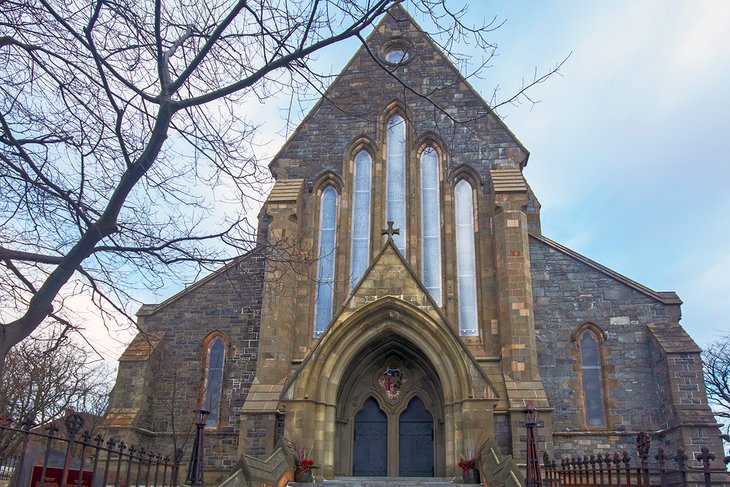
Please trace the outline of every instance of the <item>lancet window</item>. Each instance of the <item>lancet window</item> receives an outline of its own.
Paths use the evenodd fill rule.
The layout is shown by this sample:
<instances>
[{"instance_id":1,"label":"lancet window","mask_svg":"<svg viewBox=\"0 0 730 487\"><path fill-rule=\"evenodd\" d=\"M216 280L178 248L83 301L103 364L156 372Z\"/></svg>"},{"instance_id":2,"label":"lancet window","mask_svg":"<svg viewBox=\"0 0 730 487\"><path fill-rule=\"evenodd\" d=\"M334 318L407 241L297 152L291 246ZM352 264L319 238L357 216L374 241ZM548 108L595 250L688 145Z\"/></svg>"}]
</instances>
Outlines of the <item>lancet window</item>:
<instances>
[{"instance_id":1,"label":"lancet window","mask_svg":"<svg viewBox=\"0 0 730 487\"><path fill-rule=\"evenodd\" d=\"M319 239L318 266L315 303L314 330L314 336L319 338L332 318L333 306L335 271L335 259L338 192L331 186L327 186L322 193L320 199Z\"/></svg>"},{"instance_id":2,"label":"lancet window","mask_svg":"<svg viewBox=\"0 0 730 487\"><path fill-rule=\"evenodd\" d=\"M455 217L456 237L457 273L458 291L458 311L460 336L478 336L476 265L474 228L474 208L472 187L466 180L462 179L455 185L455 203L456 213Z\"/></svg>"},{"instance_id":3,"label":"lancet window","mask_svg":"<svg viewBox=\"0 0 730 487\"><path fill-rule=\"evenodd\" d=\"M206 348L205 365L205 377L203 387L203 403L205 408L210 412L207 419L206 428L217 428L219 423L225 352L225 343L222 335L216 334L208 338L205 343Z\"/></svg>"},{"instance_id":4,"label":"lancet window","mask_svg":"<svg viewBox=\"0 0 730 487\"><path fill-rule=\"evenodd\" d=\"M394 221L394 228L400 229L400 234L392 236L396 246L404 256L406 252L406 173L406 128L404 119L398 114L389 119L387 126L387 134L386 143L387 147L386 166L386 221Z\"/></svg>"},{"instance_id":5,"label":"lancet window","mask_svg":"<svg viewBox=\"0 0 730 487\"><path fill-rule=\"evenodd\" d=\"M357 153L354 162L353 187L352 222L351 267L350 271L351 275L350 287L354 288L367 269L369 263L371 207L371 184L372 158L367 151L363 150Z\"/></svg>"},{"instance_id":6,"label":"lancet window","mask_svg":"<svg viewBox=\"0 0 730 487\"><path fill-rule=\"evenodd\" d=\"M439 162L438 155L434 148L429 146L423 152L420 159L421 211L421 229L422 279L426 288L439 307L442 303L441 284L441 232L439 179Z\"/></svg>"},{"instance_id":7,"label":"lancet window","mask_svg":"<svg viewBox=\"0 0 730 487\"><path fill-rule=\"evenodd\" d=\"M606 421L605 406L602 375L600 341L598 335L590 328L586 328L579 336L579 344L581 360L581 370L586 426L590 428L606 428Z\"/></svg>"}]
</instances>

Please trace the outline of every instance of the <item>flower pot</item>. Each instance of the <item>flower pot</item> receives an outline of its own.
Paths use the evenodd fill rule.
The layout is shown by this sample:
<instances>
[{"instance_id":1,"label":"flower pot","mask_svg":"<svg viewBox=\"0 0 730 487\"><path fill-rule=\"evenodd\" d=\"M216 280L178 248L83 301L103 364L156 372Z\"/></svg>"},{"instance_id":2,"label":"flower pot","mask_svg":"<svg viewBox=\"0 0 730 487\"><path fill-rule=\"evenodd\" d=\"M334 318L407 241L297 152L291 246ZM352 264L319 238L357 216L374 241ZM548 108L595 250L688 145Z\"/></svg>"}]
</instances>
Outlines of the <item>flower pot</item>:
<instances>
[{"instance_id":1,"label":"flower pot","mask_svg":"<svg viewBox=\"0 0 730 487\"><path fill-rule=\"evenodd\" d=\"M313 478L312 471L309 469L305 470L301 470L297 469L295 473L295 481L301 483L313 483Z\"/></svg>"},{"instance_id":2,"label":"flower pot","mask_svg":"<svg viewBox=\"0 0 730 487\"><path fill-rule=\"evenodd\" d=\"M462 470L462 484L481 484L480 480L479 469L471 468L466 470Z\"/></svg>"}]
</instances>

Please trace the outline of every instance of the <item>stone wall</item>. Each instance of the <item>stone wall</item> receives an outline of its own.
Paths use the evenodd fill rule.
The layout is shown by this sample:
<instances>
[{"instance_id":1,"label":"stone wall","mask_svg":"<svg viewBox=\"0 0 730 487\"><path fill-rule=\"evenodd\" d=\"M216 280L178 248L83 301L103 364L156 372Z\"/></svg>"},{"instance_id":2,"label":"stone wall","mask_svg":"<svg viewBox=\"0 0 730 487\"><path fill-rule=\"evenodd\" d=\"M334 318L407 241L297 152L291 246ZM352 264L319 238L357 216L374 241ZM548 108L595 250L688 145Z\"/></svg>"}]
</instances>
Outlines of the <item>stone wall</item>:
<instances>
[{"instance_id":1,"label":"stone wall","mask_svg":"<svg viewBox=\"0 0 730 487\"><path fill-rule=\"evenodd\" d=\"M654 452L659 445L672 455L683 447L691 459L688 464L696 465L695 457L705 445L719 458L723 456L718 427L707 404L699 348L679 324L679 299L672 293L656 293L541 237L532 237L530 247L535 308L535 321L540 369L547 396L552 406L553 442L556 457L624 450L634 454L636 434L640 431L649 432ZM603 333L602 366L608 427L592 430L585 425L583 411L584 404L578 347L575 341L576 332L587 323Z\"/></svg>"},{"instance_id":2,"label":"stone wall","mask_svg":"<svg viewBox=\"0 0 730 487\"><path fill-rule=\"evenodd\" d=\"M720 459L724 456L723 447L716 422L708 405L701 360L700 350L678 323L655 323L648 326L652 336L651 351L653 371L656 378L660 401L662 405L662 426L664 433L661 444L669 451L674 451L681 446L693 460L705 445Z\"/></svg>"},{"instance_id":3,"label":"stone wall","mask_svg":"<svg viewBox=\"0 0 730 487\"><path fill-rule=\"evenodd\" d=\"M428 133L437 135L447 146L450 167L468 164L478 172L483 181L489 181L489 170L502 163L521 164L527 155L514 137L490 110L458 72L404 14L394 9L368 40L369 49L377 56L395 38L408 38L409 59L397 67L382 68L366 51L359 51L328 90L326 98L316 105L289 140L272 164L272 170L281 177L312 179L327 170L343 176L342 168L349 146L361 135L375 141L382 140L387 107L398 98L409 122L409 147L415 147L415 141ZM421 96L404 89L405 85L427 96Z\"/></svg>"},{"instance_id":4,"label":"stone wall","mask_svg":"<svg viewBox=\"0 0 730 487\"><path fill-rule=\"evenodd\" d=\"M509 415L505 413L506 414L494 414L494 430L495 434L494 438L496 447L498 448L500 454L504 456L512 455L512 440Z\"/></svg>"},{"instance_id":5,"label":"stone wall","mask_svg":"<svg viewBox=\"0 0 730 487\"><path fill-rule=\"evenodd\" d=\"M556 452L573 450L602 449L605 445L632 440L638 430L655 430L659 429L662 404L653 372L648 324L668 320L670 314L667 305L533 237L530 246L535 313L535 323L540 371L548 398L554 409L552 416L553 426L556 433ZM583 413L584 401L580 379L579 352L575 338L580 327L590 322L603 332L603 373L608 427L605 432L596 432L586 435L570 435L569 432L582 432L586 430ZM626 440L622 433L627 433L630 438Z\"/></svg>"},{"instance_id":6,"label":"stone wall","mask_svg":"<svg viewBox=\"0 0 730 487\"><path fill-rule=\"evenodd\" d=\"M219 425L216 429L206 430L206 468L224 472L230 471L237 462L237 448L240 417L239 411L244 402L254 377L257 356L264 260L262 252L255 251L159 305L145 305L139 312L139 325L145 333L163 338L156 348L157 362L121 362L116 387L117 397L112 397L111 408L123 401L127 383L140 367L151 366L154 372L146 377L143 385L144 391L140 396L148 400L139 410L136 426L149 431L152 435L155 449L170 454L175 447L184 447L187 460L193 440L192 410L199 404L204 378L204 339L215 331L223 333L227 344L226 350Z\"/></svg>"}]
</instances>

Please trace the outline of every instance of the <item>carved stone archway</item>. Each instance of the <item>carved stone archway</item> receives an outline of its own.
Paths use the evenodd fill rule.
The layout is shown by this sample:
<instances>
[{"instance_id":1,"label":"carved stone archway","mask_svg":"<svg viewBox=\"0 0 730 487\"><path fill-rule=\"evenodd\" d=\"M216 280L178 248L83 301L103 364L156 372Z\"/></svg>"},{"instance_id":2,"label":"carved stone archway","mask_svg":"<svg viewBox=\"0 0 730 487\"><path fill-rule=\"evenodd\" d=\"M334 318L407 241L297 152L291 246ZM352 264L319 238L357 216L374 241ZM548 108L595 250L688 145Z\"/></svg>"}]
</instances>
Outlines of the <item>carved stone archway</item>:
<instances>
[{"instance_id":1,"label":"carved stone archway","mask_svg":"<svg viewBox=\"0 0 730 487\"><path fill-rule=\"evenodd\" d=\"M405 466L401 457L408 448L401 445L400 421L413 399L418 397L431 417L431 436L432 448L427 452L433 460L427 476L445 476L445 446L444 413L442 387L433 366L416 346L399 336L391 333L384 336L360 351L345 373L339 390L336 411L335 462L335 475L357 475L356 429L355 418L368 399L374 399L387 418L387 476L399 476Z\"/></svg>"},{"instance_id":2,"label":"carved stone archway","mask_svg":"<svg viewBox=\"0 0 730 487\"><path fill-rule=\"evenodd\" d=\"M476 438L482 430L493 437L493 421L492 410L498 399L494 389L471 354L439 313L429 312L389 295L335 320L307 355L293 378L285 385L280 404L285 413L285 436L313 445L317 461L322 467L322 472L326 478L334 477L336 464L339 474L350 463L342 462L338 447L342 446L342 434L338 432L339 407L342 412L348 408L338 403L347 396L347 384L360 377L355 371L366 372L357 366L368 356L377 364L376 356L385 361L393 354L414 365L420 373L430 375L430 388L439 387L420 398L426 403L436 396L442 406L437 407L431 402L432 414L443 421L443 446L437 463L439 471L447 475L454 475L459 451L463 451L468 438Z\"/></svg>"}]
</instances>

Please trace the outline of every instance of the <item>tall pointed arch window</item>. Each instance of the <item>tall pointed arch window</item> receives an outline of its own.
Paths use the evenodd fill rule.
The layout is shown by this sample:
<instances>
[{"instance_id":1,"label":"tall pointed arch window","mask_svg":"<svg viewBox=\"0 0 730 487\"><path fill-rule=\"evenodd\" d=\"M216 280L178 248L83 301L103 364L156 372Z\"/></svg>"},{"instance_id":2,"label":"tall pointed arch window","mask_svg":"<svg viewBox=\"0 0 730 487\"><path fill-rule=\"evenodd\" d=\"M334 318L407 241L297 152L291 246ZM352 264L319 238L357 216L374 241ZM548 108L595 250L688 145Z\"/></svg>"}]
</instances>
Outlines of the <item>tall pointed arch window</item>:
<instances>
[{"instance_id":1,"label":"tall pointed arch window","mask_svg":"<svg viewBox=\"0 0 730 487\"><path fill-rule=\"evenodd\" d=\"M600 340L598 336L592 328L586 328L579 336L579 344L581 360L581 375L583 391L586 426L590 428L606 428L606 422L605 405L602 375Z\"/></svg>"},{"instance_id":2,"label":"tall pointed arch window","mask_svg":"<svg viewBox=\"0 0 730 487\"><path fill-rule=\"evenodd\" d=\"M225 342L223 337L219 334L213 334L204 342L205 350L205 375L203 387L203 406L210 412L207 418L206 428L217 428L219 423L225 353Z\"/></svg>"},{"instance_id":3,"label":"tall pointed arch window","mask_svg":"<svg viewBox=\"0 0 730 487\"><path fill-rule=\"evenodd\" d=\"M423 152L420 159L421 210L422 252L422 273L424 285L436 303L441 306L442 302L441 287L441 223L440 219L439 170L438 155L433 147L428 146Z\"/></svg>"},{"instance_id":4,"label":"tall pointed arch window","mask_svg":"<svg viewBox=\"0 0 730 487\"><path fill-rule=\"evenodd\" d=\"M372 159L368 151L362 150L356 156L354 161L352 219L351 267L351 274L350 289L354 288L357 283L364 274L369 264L371 197L371 181Z\"/></svg>"},{"instance_id":5,"label":"tall pointed arch window","mask_svg":"<svg viewBox=\"0 0 730 487\"><path fill-rule=\"evenodd\" d=\"M405 256L406 248L406 166L405 162L406 156L406 128L404 119L398 114L389 119L387 126L387 137L386 141L387 147L386 170L386 221L394 221L394 227L400 230L400 235L393 235L393 239L400 252Z\"/></svg>"},{"instance_id":6,"label":"tall pointed arch window","mask_svg":"<svg viewBox=\"0 0 730 487\"><path fill-rule=\"evenodd\" d=\"M326 326L332 318L333 308L335 265L336 230L337 216L337 205L338 195L333 186L327 186L322 193L320 199L319 242L317 282L315 303L314 336L319 337L324 331Z\"/></svg>"},{"instance_id":7,"label":"tall pointed arch window","mask_svg":"<svg viewBox=\"0 0 730 487\"><path fill-rule=\"evenodd\" d=\"M455 211L457 272L458 292L458 311L460 335L465 336L478 336L477 296L476 269L474 225L474 215L473 192L472 187L466 180L462 179L455 185Z\"/></svg>"}]
</instances>

